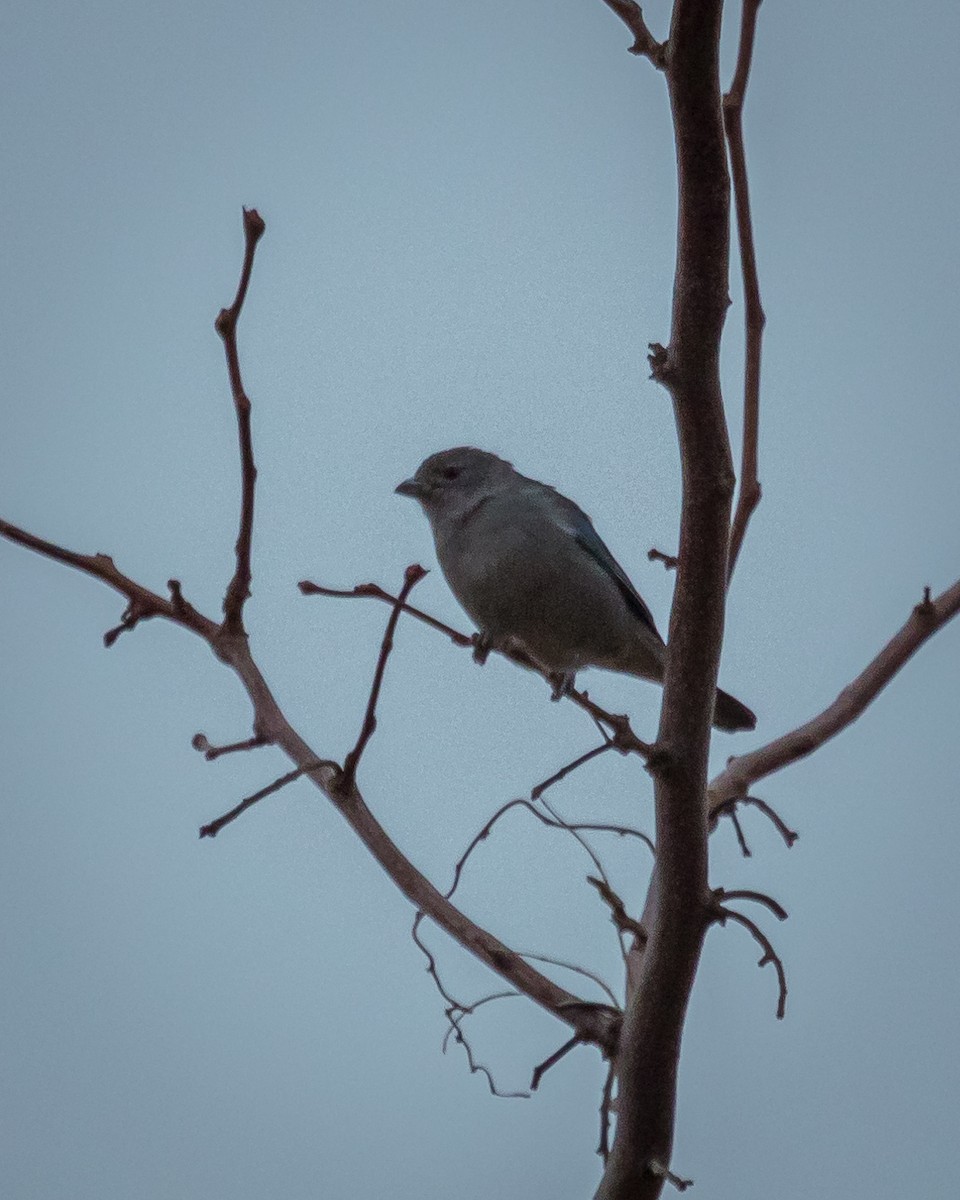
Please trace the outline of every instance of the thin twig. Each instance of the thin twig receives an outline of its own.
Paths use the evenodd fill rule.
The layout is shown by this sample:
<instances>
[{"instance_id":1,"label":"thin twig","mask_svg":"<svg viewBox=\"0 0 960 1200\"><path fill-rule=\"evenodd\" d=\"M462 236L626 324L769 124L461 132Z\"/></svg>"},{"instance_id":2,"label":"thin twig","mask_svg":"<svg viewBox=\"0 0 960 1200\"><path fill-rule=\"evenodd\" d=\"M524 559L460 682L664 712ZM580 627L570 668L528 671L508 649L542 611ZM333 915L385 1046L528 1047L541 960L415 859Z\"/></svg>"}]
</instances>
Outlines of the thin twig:
<instances>
[{"instance_id":1,"label":"thin twig","mask_svg":"<svg viewBox=\"0 0 960 1200\"><path fill-rule=\"evenodd\" d=\"M191 746L196 750L203 753L206 760L211 761L228 754L238 752L247 751L270 744L270 739L261 735L255 735L250 738L230 744L218 746L212 745L203 732L197 732L191 740Z\"/></svg>"},{"instance_id":2,"label":"thin twig","mask_svg":"<svg viewBox=\"0 0 960 1200\"><path fill-rule=\"evenodd\" d=\"M255 209L243 209L245 247L243 264L236 294L232 306L221 310L215 322L215 327L224 344L230 383L236 412L241 465L241 514L236 549L236 566L234 574L227 588L223 604L224 617L223 628L225 633L235 636L243 634L243 606L250 594L252 533L253 529L256 470L253 453L251 427L251 403L244 389L240 369L236 338L236 328L249 283L257 243L265 231L265 222Z\"/></svg>"},{"instance_id":3,"label":"thin twig","mask_svg":"<svg viewBox=\"0 0 960 1200\"><path fill-rule=\"evenodd\" d=\"M199 831L199 838L214 837L228 824L236 819L251 806L268 796L275 793L304 775L322 767L332 768L339 771L338 765L328 760L317 760L288 772L257 792L241 801L235 808L213 821L201 827Z\"/></svg>"},{"instance_id":4,"label":"thin twig","mask_svg":"<svg viewBox=\"0 0 960 1200\"><path fill-rule=\"evenodd\" d=\"M616 1074L616 1065L612 1060L609 1065L602 1092L600 1110L600 1137L597 1152L605 1165L609 1156L609 1144L610 1116L612 1101L612 1092Z\"/></svg>"},{"instance_id":5,"label":"thin twig","mask_svg":"<svg viewBox=\"0 0 960 1200\"><path fill-rule=\"evenodd\" d=\"M574 771L593 759L606 752L615 748L612 740L608 737L603 744L593 748L561 768L556 772L531 790L530 796L533 801L541 798L544 792L565 778Z\"/></svg>"},{"instance_id":6,"label":"thin twig","mask_svg":"<svg viewBox=\"0 0 960 1200\"><path fill-rule=\"evenodd\" d=\"M471 1073L483 1074L491 1094L501 1098L530 1098L527 1092L504 1092L498 1088L489 1068L478 1062L473 1055L472 1048L461 1026L461 1019L489 1000L507 997L508 993L501 993L485 998L471 1006L459 1002L447 991L440 978L435 957L419 935L419 927L425 915L421 910L415 914L411 930L412 939L427 960L427 970L445 1003L445 1013L450 1027L444 1037L442 1046L445 1052L451 1034L464 1050Z\"/></svg>"},{"instance_id":7,"label":"thin twig","mask_svg":"<svg viewBox=\"0 0 960 1200\"><path fill-rule=\"evenodd\" d=\"M398 599L374 583L360 584L349 590L327 588L303 579L297 586L303 595L317 595L336 598L373 598L381 600L395 606ZM473 639L416 607L404 603L402 610L434 629L445 634L457 645L466 647L474 644Z\"/></svg>"},{"instance_id":8,"label":"thin twig","mask_svg":"<svg viewBox=\"0 0 960 1200\"><path fill-rule=\"evenodd\" d=\"M605 993L610 1000L613 1007L619 1011L622 1007L615 994L609 986L600 976L581 966L539 953L516 951L523 958L555 966L559 968L571 971L591 980Z\"/></svg>"},{"instance_id":9,"label":"thin twig","mask_svg":"<svg viewBox=\"0 0 960 1200\"><path fill-rule=\"evenodd\" d=\"M544 1074L564 1057L575 1047L581 1043L580 1037L575 1034L556 1051L534 1069L531 1080L530 1087L531 1092L537 1090Z\"/></svg>"},{"instance_id":10,"label":"thin twig","mask_svg":"<svg viewBox=\"0 0 960 1200\"><path fill-rule=\"evenodd\" d=\"M787 996L787 983L783 962L774 949L770 941L760 928L752 919L737 911L718 904L714 911L717 920L722 926L728 920L732 920L748 930L764 952L758 962L759 968L771 963L777 972L779 991L776 1018L784 1019Z\"/></svg>"},{"instance_id":11,"label":"thin twig","mask_svg":"<svg viewBox=\"0 0 960 1200\"><path fill-rule=\"evenodd\" d=\"M608 6L626 25L634 37L634 44L627 48L631 54L647 57L658 70L666 69L667 53L667 45L657 42L650 32L644 20L641 7L633 0L605 0Z\"/></svg>"},{"instance_id":12,"label":"thin twig","mask_svg":"<svg viewBox=\"0 0 960 1200\"><path fill-rule=\"evenodd\" d=\"M745 349L742 451L739 494L732 522L728 555L728 587L733 574L751 516L761 500L761 488L758 477L758 445L762 340L766 317L762 308L753 232L748 177L742 127L742 114L752 57L758 11L762 0L742 0L742 18L738 58L731 87L723 99L723 121L729 149L745 302Z\"/></svg>"},{"instance_id":13,"label":"thin twig","mask_svg":"<svg viewBox=\"0 0 960 1200\"><path fill-rule=\"evenodd\" d=\"M403 585L388 619L377 663L361 730L356 744L346 757L340 782L344 792L348 793L353 789L357 768L365 748L376 729L376 708L388 658L392 650L395 631L404 603L411 590L428 573L420 564L412 564L406 568Z\"/></svg>"},{"instance_id":14,"label":"thin twig","mask_svg":"<svg viewBox=\"0 0 960 1200\"><path fill-rule=\"evenodd\" d=\"M491 1002L509 998L521 998L521 994L513 990L508 990L487 995L468 1005L456 1005L460 1016L466 1016L471 1015L481 1007ZM450 1038L456 1031L456 1027L451 1024L446 1031L442 1040L441 1047L442 1053L446 1054Z\"/></svg>"},{"instance_id":15,"label":"thin twig","mask_svg":"<svg viewBox=\"0 0 960 1200\"><path fill-rule=\"evenodd\" d=\"M513 808L524 808L546 827L572 832L577 831L596 832L610 832L622 837L634 837L642 841L654 852L654 847L651 839L641 832L631 827L602 823L579 822L571 823L539 811L531 801L525 798L515 798L502 805L488 820L471 841L454 867L454 878L450 888L445 894L446 899L451 899L458 887L462 873L468 860L479 844L488 838L493 828L503 816Z\"/></svg>"}]
</instances>

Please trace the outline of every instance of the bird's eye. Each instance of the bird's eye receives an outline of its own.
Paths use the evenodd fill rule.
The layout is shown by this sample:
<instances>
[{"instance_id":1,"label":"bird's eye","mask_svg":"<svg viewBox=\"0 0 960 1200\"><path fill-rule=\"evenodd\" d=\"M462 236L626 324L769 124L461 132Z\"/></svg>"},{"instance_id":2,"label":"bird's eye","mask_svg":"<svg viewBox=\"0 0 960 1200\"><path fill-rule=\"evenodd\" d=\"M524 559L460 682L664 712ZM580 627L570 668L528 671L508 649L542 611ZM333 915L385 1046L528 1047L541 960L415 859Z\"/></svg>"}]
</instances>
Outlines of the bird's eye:
<instances>
[{"instance_id":1,"label":"bird's eye","mask_svg":"<svg viewBox=\"0 0 960 1200\"><path fill-rule=\"evenodd\" d=\"M444 469L443 475L446 479L451 480L455 479L459 476L460 472L459 468L451 466Z\"/></svg>"}]
</instances>

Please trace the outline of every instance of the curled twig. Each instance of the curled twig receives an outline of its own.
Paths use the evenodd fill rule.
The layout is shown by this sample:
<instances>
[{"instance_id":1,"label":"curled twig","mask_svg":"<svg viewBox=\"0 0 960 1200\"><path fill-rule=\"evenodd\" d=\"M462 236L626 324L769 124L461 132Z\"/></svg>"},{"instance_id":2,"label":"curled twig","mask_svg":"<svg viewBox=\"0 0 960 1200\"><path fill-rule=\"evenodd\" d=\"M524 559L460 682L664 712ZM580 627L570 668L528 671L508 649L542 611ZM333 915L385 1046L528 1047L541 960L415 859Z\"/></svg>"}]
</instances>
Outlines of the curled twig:
<instances>
[{"instance_id":1,"label":"curled twig","mask_svg":"<svg viewBox=\"0 0 960 1200\"><path fill-rule=\"evenodd\" d=\"M770 941L757 924L751 918L718 903L714 910L715 918L719 924L724 925L727 920L731 920L746 928L764 952L758 962L759 968L771 963L777 972L779 991L776 1017L783 1020L788 992L785 970L781 959L774 949ZM756 898L758 894L750 894L750 898Z\"/></svg>"},{"instance_id":2,"label":"curled twig","mask_svg":"<svg viewBox=\"0 0 960 1200\"><path fill-rule=\"evenodd\" d=\"M471 1074L481 1074L485 1078L491 1094L500 1098L530 1098L527 1092L506 1092L499 1089L489 1068L477 1061L461 1024L463 1017L470 1014L483 1004L496 999L505 998L515 993L498 993L484 998L472 1005L465 1005L452 996L441 981L435 957L420 937L419 927L425 915L422 911L416 911L411 930L412 939L427 960L427 971L445 1003L444 1011L450 1027L444 1037L442 1046L444 1054L451 1036L463 1047Z\"/></svg>"}]
</instances>

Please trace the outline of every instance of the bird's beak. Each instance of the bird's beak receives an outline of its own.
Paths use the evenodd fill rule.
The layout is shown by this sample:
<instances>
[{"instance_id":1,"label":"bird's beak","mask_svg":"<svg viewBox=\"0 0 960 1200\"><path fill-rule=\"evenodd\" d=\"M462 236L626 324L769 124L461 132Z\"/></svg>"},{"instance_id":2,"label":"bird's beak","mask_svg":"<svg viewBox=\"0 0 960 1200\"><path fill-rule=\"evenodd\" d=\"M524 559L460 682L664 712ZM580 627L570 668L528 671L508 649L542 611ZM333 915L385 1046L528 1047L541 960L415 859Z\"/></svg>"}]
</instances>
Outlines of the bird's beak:
<instances>
[{"instance_id":1,"label":"bird's beak","mask_svg":"<svg viewBox=\"0 0 960 1200\"><path fill-rule=\"evenodd\" d=\"M420 500L424 495L424 490L423 485L414 478L408 478L400 483L395 489L396 494L407 496Z\"/></svg>"}]
</instances>

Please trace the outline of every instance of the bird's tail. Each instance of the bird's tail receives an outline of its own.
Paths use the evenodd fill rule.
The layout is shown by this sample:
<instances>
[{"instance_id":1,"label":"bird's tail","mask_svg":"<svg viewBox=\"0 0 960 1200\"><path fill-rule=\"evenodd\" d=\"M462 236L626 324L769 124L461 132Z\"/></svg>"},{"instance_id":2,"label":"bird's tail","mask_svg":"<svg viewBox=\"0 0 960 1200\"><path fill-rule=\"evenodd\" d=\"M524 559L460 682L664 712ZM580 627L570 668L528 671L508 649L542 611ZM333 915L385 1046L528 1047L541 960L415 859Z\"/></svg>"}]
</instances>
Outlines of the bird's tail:
<instances>
[{"instance_id":1,"label":"bird's tail","mask_svg":"<svg viewBox=\"0 0 960 1200\"><path fill-rule=\"evenodd\" d=\"M745 730L753 730L756 725L756 716L752 711L734 697L718 688L716 695L713 723L716 728L728 732L735 732Z\"/></svg>"}]
</instances>

